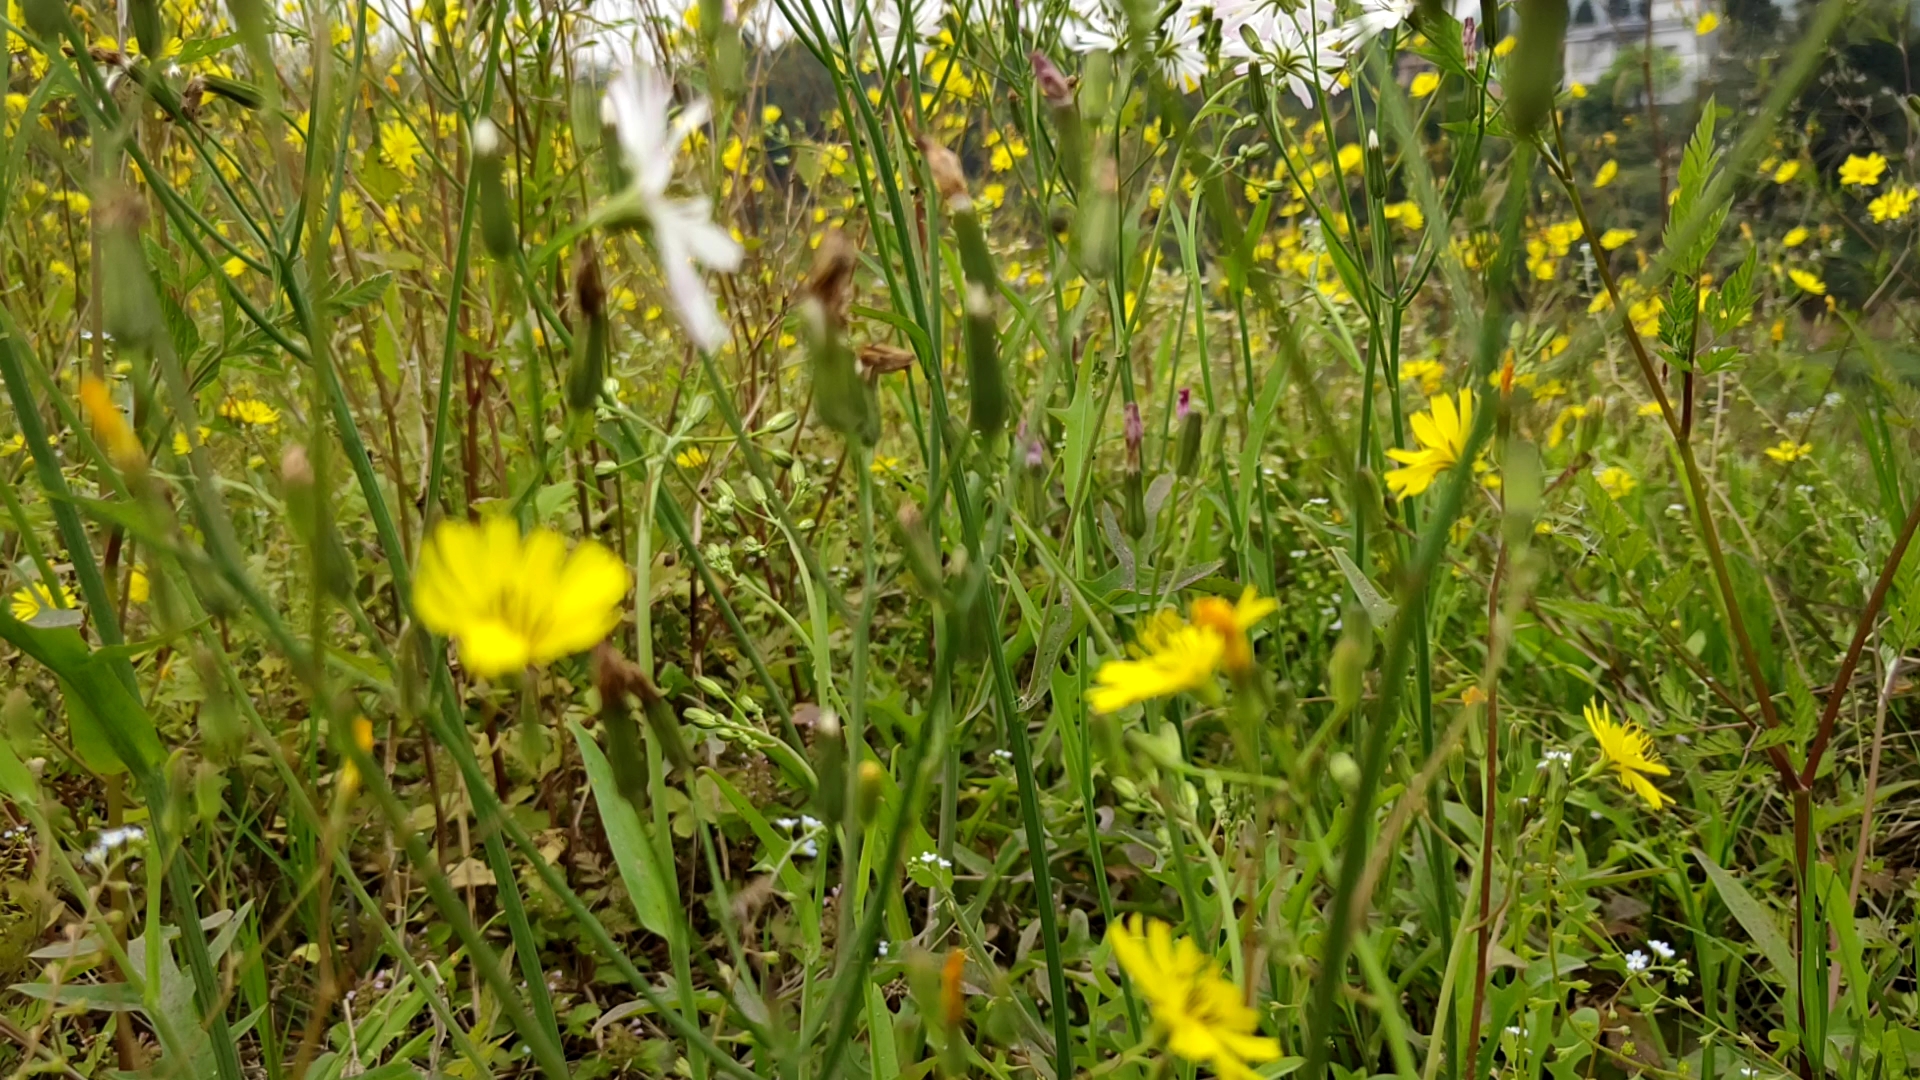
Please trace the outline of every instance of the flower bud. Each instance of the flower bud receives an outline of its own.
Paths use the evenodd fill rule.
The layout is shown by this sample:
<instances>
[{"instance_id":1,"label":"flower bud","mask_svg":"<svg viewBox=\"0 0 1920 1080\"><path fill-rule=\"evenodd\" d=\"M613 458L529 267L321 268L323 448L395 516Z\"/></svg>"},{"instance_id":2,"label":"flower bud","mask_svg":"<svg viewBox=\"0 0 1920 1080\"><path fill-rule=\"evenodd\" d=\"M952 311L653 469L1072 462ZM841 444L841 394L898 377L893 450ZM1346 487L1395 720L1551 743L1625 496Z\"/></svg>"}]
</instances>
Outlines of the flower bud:
<instances>
[{"instance_id":1,"label":"flower bud","mask_svg":"<svg viewBox=\"0 0 1920 1080\"><path fill-rule=\"evenodd\" d=\"M1190 403L1191 389L1181 389L1178 415L1180 426L1176 456L1176 473L1182 477L1192 477L1195 473L1200 455L1204 423L1204 419L1199 412L1192 409Z\"/></svg>"},{"instance_id":2,"label":"flower bud","mask_svg":"<svg viewBox=\"0 0 1920 1080\"><path fill-rule=\"evenodd\" d=\"M988 290L976 281L967 285L965 333L968 359L971 400L970 420L975 432L991 437L1003 429L1009 410L1007 392L998 350L999 334Z\"/></svg>"},{"instance_id":3,"label":"flower bud","mask_svg":"<svg viewBox=\"0 0 1920 1080\"><path fill-rule=\"evenodd\" d=\"M1033 69L1036 87L1048 109L1055 128L1055 157L1061 177L1070 185L1078 186L1083 180L1084 158L1082 124L1071 83L1044 53L1034 50L1029 57Z\"/></svg>"},{"instance_id":4,"label":"flower bud","mask_svg":"<svg viewBox=\"0 0 1920 1080\"><path fill-rule=\"evenodd\" d=\"M861 762L858 771L858 820L863 822L870 821L885 790L887 772L878 762L868 759Z\"/></svg>"},{"instance_id":5,"label":"flower bud","mask_svg":"<svg viewBox=\"0 0 1920 1080\"><path fill-rule=\"evenodd\" d=\"M860 373L867 381L873 382L881 375L906 370L914 362L914 353L910 350L896 346L878 343L870 343L860 347L857 354Z\"/></svg>"},{"instance_id":6,"label":"flower bud","mask_svg":"<svg viewBox=\"0 0 1920 1080\"><path fill-rule=\"evenodd\" d=\"M951 150L929 137L923 136L920 141L922 151L927 161L929 172L942 199L947 204L949 213L955 213L972 206L964 170L958 157Z\"/></svg>"},{"instance_id":7,"label":"flower bud","mask_svg":"<svg viewBox=\"0 0 1920 1080\"><path fill-rule=\"evenodd\" d=\"M163 331L158 296L151 277L139 233L145 217L141 198L128 189L117 189L103 197L97 212L100 225L97 255L101 269L105 329L122 348L144 351L150 349Z\"/></svg>"},{"instance_id":8,"label":"flower bud","mask_svg":"<svg viewBox=\"0 0 1920 1080\"><path fill-rule=\"evenodd\" d=\"M845 769L845 744L839 719L832 710L815 710L813 749L813 765L816 777L815 804L824 820L837 823L841 821L845 807L846 786ZM814 707L803 706L795 712Z\"/></svg>"},{"instance_id":9,"label":"flower bud","mask_svg":"<svg viewBox=\"0 0 1920 1080\"><path fill-rule=\"evenodd\" d=\"M150 61L157 59L167 44L162 17L158 0L127 0L127 11L142 55Z\"/></svg>"},{"instance_id":10,"label":"flower bud","mask_svg":"<svg viewBox=\"0 0 1920 1080\"><path fill-rule=\"evenodd\" d=\"M592 409L601 394L608 344L609 328L605 305L605 291L593 245L583 242L575 277L575 300L583 325L575 335L572 362L568 382L568 406L573 412L582 413Z\"/></svg>"},{"instance_id":11,"label":"flower bud","mask_svg":"<svg viewBox=\"0 0 1920 1080\"><path fill-rule=\"evenodd\" d=\"M486 248L496 258L506 259L517 250L517 237L510 203L504 183L505 146L503 137L498 127L491 119L483 117L474 124L471 138L481 222L481 235Z\"/></svg>"}]
</instances>

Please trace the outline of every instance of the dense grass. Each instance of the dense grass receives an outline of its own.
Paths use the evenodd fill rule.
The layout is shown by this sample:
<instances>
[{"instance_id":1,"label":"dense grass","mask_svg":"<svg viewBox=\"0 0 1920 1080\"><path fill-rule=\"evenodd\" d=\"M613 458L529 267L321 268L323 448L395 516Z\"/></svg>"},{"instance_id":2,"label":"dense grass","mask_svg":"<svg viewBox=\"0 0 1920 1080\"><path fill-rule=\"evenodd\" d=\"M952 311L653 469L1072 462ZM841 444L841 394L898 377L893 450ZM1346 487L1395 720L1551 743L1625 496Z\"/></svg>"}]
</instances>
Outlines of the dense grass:
<instances>
[{"instance_id":1,"label":"dense grass","mask_svg":"<svg viewBox=\"0 0 1920 1080\"><path fill-rule=\"evenodd\" d=\"M1561 85L1555 3L1486 4L1473 31L1439 9L971 3L916 23L889 2L609 13L535 4L377 6L23 1L9 5L0 327L5 849L0 1063L15 1077L867 1076L1782 1077L1894 1080L1920 1068L1914 712L1907 655L1919 642L1915 241L1911 12L1828 0L1775 22L1736 6L1700 25L1724 51L1695 93L1628 55L1600 87Z\"/></svg>"}]
</instances>

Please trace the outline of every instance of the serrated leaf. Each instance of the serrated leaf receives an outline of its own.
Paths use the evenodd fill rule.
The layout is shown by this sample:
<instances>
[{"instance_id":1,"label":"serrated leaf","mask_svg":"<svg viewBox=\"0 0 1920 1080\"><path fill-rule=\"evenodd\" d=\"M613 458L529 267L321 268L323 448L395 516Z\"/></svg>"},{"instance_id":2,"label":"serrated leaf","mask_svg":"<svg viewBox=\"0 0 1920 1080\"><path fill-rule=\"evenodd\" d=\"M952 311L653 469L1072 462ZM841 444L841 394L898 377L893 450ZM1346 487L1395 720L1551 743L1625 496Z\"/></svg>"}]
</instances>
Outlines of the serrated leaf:
<instances>
[{"instance_id":1,"label":"serrated leaf","mask_svg":"<svg viewBox=\"0 0 1920 1080\"><path fill-rule=\"evenodd\" d=\"M343 288L327 300L328 308L336 315L351 311L372 302L382 296L393 279L392 272L382 272Z\"/></svg>"}]
</instances>

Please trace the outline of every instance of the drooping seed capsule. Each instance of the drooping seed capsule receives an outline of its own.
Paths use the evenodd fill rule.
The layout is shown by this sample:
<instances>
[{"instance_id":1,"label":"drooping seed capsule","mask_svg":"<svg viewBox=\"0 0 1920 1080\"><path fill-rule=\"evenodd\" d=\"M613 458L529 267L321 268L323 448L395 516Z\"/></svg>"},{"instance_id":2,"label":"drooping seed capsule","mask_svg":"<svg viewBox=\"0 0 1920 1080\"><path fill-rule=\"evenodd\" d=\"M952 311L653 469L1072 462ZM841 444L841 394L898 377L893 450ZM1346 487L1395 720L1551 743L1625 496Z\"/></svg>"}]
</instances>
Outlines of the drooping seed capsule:
<instances>
[{"instance_id":1,"label":"drooping seed capsule","mask_svg":"<svg viewBox=\"0 0 1920 1080\"><path fill-rule=\"evenodd\" d=\"M1003 430L1010 408L999 352L999 334L993 302L997 281L996 272L960 162L952 151L927 137L920 142L930 171L941 196L958 250L966 286L964 301L965 333L971 396L970 423L976 432L990 437Z\"/></svg>"},{"instance_id":2,"label":"drooping seed capsule","mask_svg":"<svg viewBox=\"0 0 1920 1080\"><path fill-rule=\"evenodd\" d=\"M804 287L799 312L813 379L814 407L823 422L846 437L868 445L877 440L879 432L878 403L872 384L860 377L853 354L843 339L844 316L850 297L852 276L857 262L853 245L841 230L829 230L816 253L814 266Z\"/></svg>"},{"instance_id":3,"label":"drooping seed capsule","mask_svg":"<svg viewBox=\"0 0 1920 1080\"><path fill-rule=\"evenodd\" d=\"M574 339L574 348L568 382L568 407L578 414L592 409L601 394L608 344L609 328L605 305L605 290L601 278L596 254L591 243L583 243L575 277L575 297L582 324Z\"/></svg>"}]
</instances>

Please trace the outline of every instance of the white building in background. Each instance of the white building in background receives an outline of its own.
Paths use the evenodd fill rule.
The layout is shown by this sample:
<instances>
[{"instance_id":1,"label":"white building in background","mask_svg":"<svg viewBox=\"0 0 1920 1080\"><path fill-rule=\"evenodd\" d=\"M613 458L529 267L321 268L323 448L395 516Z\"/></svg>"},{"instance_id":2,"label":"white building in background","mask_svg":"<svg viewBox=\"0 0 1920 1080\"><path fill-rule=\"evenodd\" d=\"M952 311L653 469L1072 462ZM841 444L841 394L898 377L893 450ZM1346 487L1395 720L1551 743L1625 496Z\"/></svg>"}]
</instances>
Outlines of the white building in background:
<instances>
[{"instance_id":1,"label":"white building in background","mask_svg":"<svg viewBox=\"0 0 1920 1080\"><path fill-rule=\"evenodd\" d=\"M1709 8L1695 0L1571 0L1565 50L1565 77L1568 82L1591 86L1605 79L1623 53L1631 54L1649 42L1648 5L1652 5L1651 43L1656 53L1670 58L1664 63L1656 59L1656 83L1661 82L1659 67L1677 70L1677 81L1662 88L1660 100L1665 103L1687 99L1716 54L1720 33L1696 34L1697 19ZM1628 83L1636 91L1645 84Z\"/></svg>"}]
</instances>

